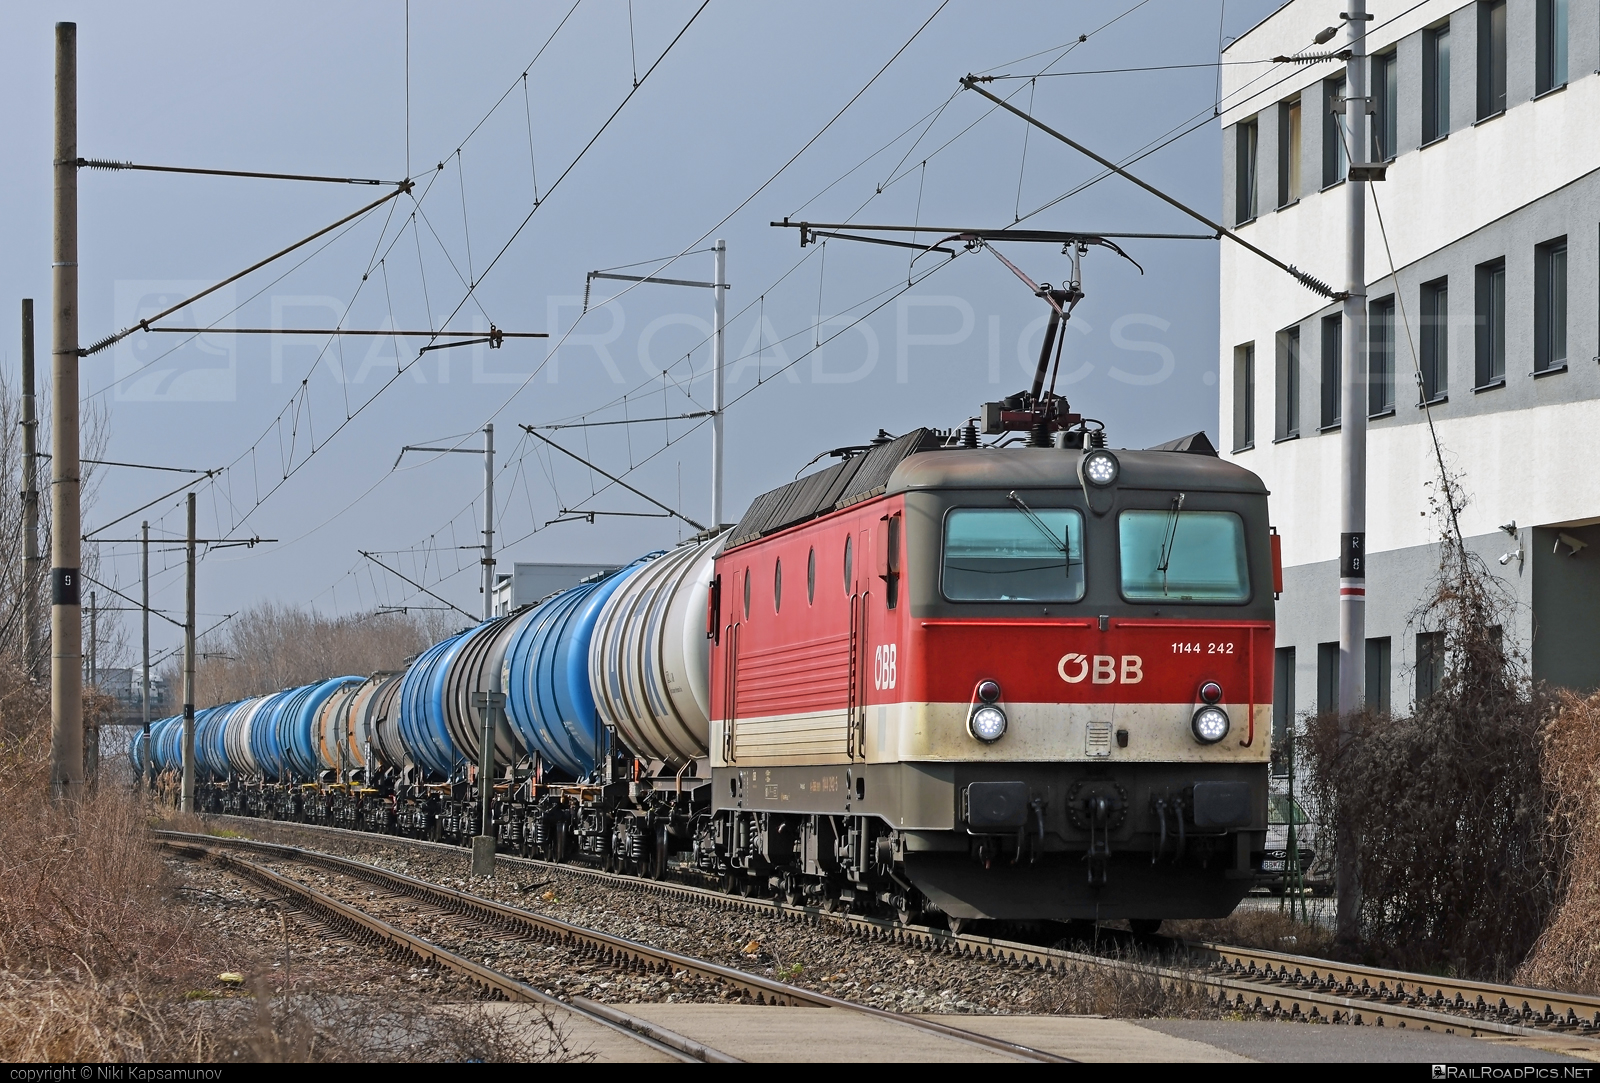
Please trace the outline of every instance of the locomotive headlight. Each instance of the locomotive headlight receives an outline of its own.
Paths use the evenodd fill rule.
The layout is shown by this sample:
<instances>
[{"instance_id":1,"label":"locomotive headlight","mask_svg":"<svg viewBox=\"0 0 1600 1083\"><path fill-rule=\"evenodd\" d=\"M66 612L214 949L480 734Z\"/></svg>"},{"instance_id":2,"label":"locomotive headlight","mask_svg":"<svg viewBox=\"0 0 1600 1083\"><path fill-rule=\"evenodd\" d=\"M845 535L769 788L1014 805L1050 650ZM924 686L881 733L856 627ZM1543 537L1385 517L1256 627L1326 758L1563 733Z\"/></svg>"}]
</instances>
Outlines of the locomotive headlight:
<instances>
[{"instance_id":1,"label":"locomotive headlight","mask_svg":"<svg viewBox=\"0 0 1600 1083\"><path fill-rule=\"evenodd\" d=\"M985 743L992 743L1002 737L1007 727L1007 719L1002 709L993 705L986 705L980 707L969 716L969 732L977 739Z\"/></svg>"},{"instance_id":2,"label":"locomotive headlight","mask_svg":"<svg viewBox=\"0 0 1600 1083\"><path fill-rule=\"evenodd\" d=\"M1218 706L1206 706L1195 712L1192 721L1192 730L1196 740L1203 744L1215 744L1227 736L1230 728L1230 721L1226 712Z\"/></svg>"},{"instance_id":3,"label":"locomotive headlight","mask_svg":"<svg viewBox=\"0 0 1600 1083\"><path fill-rule=\"evenodd\" d=\"M1081 468L1083 478L1096 487L1103 488L1115 482L1120 472L1120 465L1116 457L1109 450L1099 449L1090 452L1083 458Z\"/></svg>"}]
</instances>

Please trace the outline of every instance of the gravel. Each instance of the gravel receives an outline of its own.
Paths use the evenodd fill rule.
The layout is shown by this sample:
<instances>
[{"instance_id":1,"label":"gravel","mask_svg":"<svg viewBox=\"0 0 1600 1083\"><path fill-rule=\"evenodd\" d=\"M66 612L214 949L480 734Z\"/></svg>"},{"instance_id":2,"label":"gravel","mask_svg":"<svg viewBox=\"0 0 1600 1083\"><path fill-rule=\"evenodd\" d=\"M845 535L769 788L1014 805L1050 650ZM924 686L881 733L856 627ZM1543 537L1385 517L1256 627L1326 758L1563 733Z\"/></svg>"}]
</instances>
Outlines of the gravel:
<instances>
[{"instance_id":1,"label":"gravel","mask_svg":"<svg viewBox=\"0 0 1600 1083\"><path fill-rule=\"evenodd\" d=\"M544 867L502 865L503 875L493 879L468 877L469 856L414 846L392 838L335 835L277 823L248 826L248 836L349 856L443 886L481 895L537 913L860 1003L903 1012L1010 1014L1204 1014L1199 996L1168 998L1154 981L1130 1004L1126 976L1095 983L1078 974L1021 968L979 958L950 956L909 944L867 939L828 922L808 923L750 911L661 896L649 890ZM472 945L469 957L494 959L493 966L515 973L514 963L542 976L536 983L559 994L571 993L620 1002L724 998L720 988L695 989L678 982L618 979L595 963L541 968L527 958L543 949L499 937L460 937L447 927L463 920L452 916L436 918L425 935ZM295 876L308 878L303 865Z\"/></svg>"}]
</instances>

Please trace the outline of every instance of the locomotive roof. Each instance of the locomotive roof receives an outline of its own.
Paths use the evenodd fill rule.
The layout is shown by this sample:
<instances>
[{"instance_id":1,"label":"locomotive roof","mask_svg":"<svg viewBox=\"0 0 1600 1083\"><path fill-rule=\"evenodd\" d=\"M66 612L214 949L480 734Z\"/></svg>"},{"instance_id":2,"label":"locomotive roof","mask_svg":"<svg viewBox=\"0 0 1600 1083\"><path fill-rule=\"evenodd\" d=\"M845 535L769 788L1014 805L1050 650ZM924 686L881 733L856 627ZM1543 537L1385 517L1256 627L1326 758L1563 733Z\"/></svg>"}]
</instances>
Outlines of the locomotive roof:
<instances>
[{"instance_id":1,"label":"locomotive roof","mask_svg":"<svg viewBox=\"0 0 1600 1083\"><path fill-rule=\"evenodd\" d=\"M1051 448L954 449L908 457L894 470L885 491L890 494L930 489L1000 489L1079 488L1077 452ZM1113 450L1121 466L1117 488L1231 492L1265 494L1266 489L1257 474L1211 455L1160 450Z\"/></svg>"},{"instance_id":2,"label":"locomotive roof","mask_svg":"<svg viewBox=\"0 0 1600 1083\"><path fill-rule=\"evenodd\" d=\"M728 537L728 549L879 495L931 489L1078 488L1077 453L1053 448L962 449L946 447L947 435L923 427L757 497ZM1267 492L1256 474L1201 451L1192 437L1166 445L1170 450L1115 450L1122 467L1120 487L1263 493Z\"/></svg>"}]
</instances>

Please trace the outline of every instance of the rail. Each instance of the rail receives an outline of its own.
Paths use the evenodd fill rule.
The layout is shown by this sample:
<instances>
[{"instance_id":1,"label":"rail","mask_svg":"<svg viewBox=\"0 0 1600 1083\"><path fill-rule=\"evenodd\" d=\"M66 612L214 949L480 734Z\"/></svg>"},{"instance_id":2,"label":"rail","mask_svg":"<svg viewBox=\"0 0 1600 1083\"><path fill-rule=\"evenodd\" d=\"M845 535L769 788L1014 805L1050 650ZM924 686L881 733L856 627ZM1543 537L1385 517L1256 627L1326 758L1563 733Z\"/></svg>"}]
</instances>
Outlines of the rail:
<instances>
[{"instance_id":1,"label":"rail","mask_svg":"<svg viewBox=\"0 0 1600 1083\"><path fill-rule=\"evenodd\" d=\"M580 998L564 1002L493 968L484 966L392 925L306 885L248 861L214 850L206 843L211 837L172 832L157 832L161 843L177 853L211 859L269 890L283 894L336 931L398 951L425 964L446 968L463 976L493 998L516 1002L532 1002L578 1015L682 1062L737 1063L738 1059L637 1016Z\"/></svg>"},{"instance_id":2,"label":"rail","mask_svg":"<svg viewBox=\"0 0 1600 1083\"><path fill-rule=\"evenodd\" d=\"M1198 967L1168 966L902 924L770 900L737 896L673 881L648 880L569 864L499 855L496 860L613 883L633 890L695 900L707 905L773 914L792 920L835 922L855 933L1018 966L1113 969L1208 987L1219 1006L1252 1015L1344 1024L1419 1028L1471 1036L1490 1035L1527 1038L1568 1037L1590 1056L1600 1047L1600 997L1448 979L1368 967L1348 966L1327 960L1202 943L1166 942L1187 951ZM265 821L276 826L426 848L465 857L460 846L318 825ZM251 817L216 817L259 825L264 822Z\"/></svg>"},{"instance_id":3,"label":"rail","mask_svg":"<svg viewBox=\"0 0 1600 1083\"><path fill-rule=\"evenodd\" d=\"M669 971L679 969L728 984L762 1003L841 1009L994 1051L1025 1061L1071 1063L1070 1059L935 1021L845 1000L708 961L576 925L349 858L279 843L157 830L157 840L198 849L219 848L242 849L300 863L327 868L394 889L442 909L455 911L482 922L508 927L543 940L591 945L609 957L645 967ZM480 971L487 969L462 958L461 963ZM431 950L447 954L444 949L430 945Z\"/></svg>"}]
</instances>

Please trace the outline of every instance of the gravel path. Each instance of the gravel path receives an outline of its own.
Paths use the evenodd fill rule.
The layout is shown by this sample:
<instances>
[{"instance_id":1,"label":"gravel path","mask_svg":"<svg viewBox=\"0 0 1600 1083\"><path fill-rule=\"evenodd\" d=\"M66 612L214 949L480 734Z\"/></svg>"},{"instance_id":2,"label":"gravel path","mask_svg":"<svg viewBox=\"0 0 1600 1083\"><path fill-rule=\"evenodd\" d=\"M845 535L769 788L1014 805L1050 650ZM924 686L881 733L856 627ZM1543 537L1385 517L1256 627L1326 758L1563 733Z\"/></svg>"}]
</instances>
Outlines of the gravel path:
<instances>
[{"instance_id":1,"label":"gravel path","mask_svg":"<svg viewBox=\"0 0 1600 1083\"><path fill-rule=\"evenodd\" d=\"M338 935L305 914L283 912L273 895L259 886L201 860L170 858L167 862L181 882L180 896L196 911L195 931L206 957L214 961L218 974L213 989L194 991L219 996L248 995L243 983L221 981L220 974L235 973L248 980L260 974L270 995L325 993L419 997L433 1002L475 1000L473 988L453 974L397 962L370 946Z\"/></svg>"}]
</instances>

